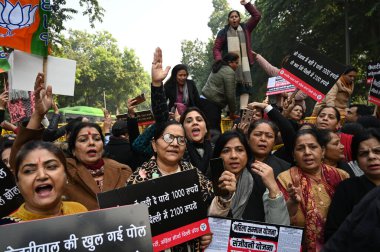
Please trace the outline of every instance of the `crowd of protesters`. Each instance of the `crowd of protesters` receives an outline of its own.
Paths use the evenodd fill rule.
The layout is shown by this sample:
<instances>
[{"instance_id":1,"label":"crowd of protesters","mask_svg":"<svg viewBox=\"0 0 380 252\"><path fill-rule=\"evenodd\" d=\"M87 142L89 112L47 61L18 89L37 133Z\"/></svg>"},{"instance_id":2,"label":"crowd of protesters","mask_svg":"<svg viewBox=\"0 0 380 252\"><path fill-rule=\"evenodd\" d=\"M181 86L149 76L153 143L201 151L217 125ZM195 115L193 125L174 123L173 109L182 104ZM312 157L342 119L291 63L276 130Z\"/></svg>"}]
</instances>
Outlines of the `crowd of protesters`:
<instances>
[{"instance_id":1,"label":"crowd of protesters","mask_svg":"<svg viewBox=\"0 0 380 252\"><path fill-rule=\"evenodd\" d=\"M62 127L58 128L59 111L52 98L52 89L44 83L44 74L38 74L35 81L34 100L34 111L30 117L15 126L3 120L8 99L8 90L0 94L0 115L1 127L13 131L15 135L1 137L1 160L13 173L24 201L18 210L0 220L0 225L84 212L99 209L96 194L192 169L197 170L203 201L208 205L208 215L285 225L292 225L304 228L303 251L359 251L375 251L379 249L376 239L380 225L376 189L380 182L380 121L373 106L349 103L354 87L357 71L355 67L349 66L323 100L315 105L312 115L314 120L305 121L307 95L298 89L293 93L270 97L264 101L246 102L245 95L250 93L250 83L244 80L250 72L249 66L255 61L271 76L276 76L280 70L268 62L259 54L251 50L250 34L260 20L260 13L252 4L241 1L252 16L247 23L240 23L240 14L236 11L230 12L228 25L218 33L214 49L215 63L205 86L199 93L194 81L188 79L189 71L186 65L180 64L174 67L168 80L164 83L171 67L163 68L163 54L160 48L155 49L152 65L151 78L151 103L155 122L140 133L135 112L136 107L132 99L128 101L128 119L114 122L106 111L102 129L97 123L88 122L85 118L79 117ZM169 249L167 251L198 251L206 248L212 240L212 233ZM213 168L209 163L215 157L223 160L225 170L219 177L218 189L225 192L216 197L212 181ZM221 117L226 106L235 125L229 129L221 129ZM251 109L253 113L248 123L241 121L242 109ZM53 107L54 114L47 126L44 122L47 113ZM366 215L367 208L373 212ZM63 136L65 141L56 141Z\"/></svg>"}]
</instances>

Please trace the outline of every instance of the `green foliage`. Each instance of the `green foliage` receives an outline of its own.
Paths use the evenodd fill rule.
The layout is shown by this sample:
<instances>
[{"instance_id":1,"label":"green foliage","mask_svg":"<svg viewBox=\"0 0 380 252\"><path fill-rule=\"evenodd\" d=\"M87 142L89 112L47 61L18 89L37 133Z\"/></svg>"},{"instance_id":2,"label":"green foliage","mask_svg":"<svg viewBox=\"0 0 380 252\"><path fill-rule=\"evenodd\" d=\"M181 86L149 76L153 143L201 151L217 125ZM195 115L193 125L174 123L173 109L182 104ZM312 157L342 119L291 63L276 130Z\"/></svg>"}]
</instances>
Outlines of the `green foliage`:
<instances>
[{"instance_id":1,"label":"green foliage","mask_svg":"<svg viewBox=\"0 0 380 252\"><path fill-rule=\"evenodd\" d=\"M69 58L77 61L75 93L74 97L59 97L59 103L61 107L68 106L82 105L96 107L104 107L103 96L105 94L107 109L113 112L126 112L127 99L132 98L143 92L149 91L149 76L144 70L133 50L125 49L121 53L117 46L117 42L109 32L99 32L95 34L91 34L81 31L76 31L70 30L68 38L62 40L62 46L56 48L55 52L61 57ZM143 105L148 107L148 104Z\"/></svg>"},{"instance_id":2,"label":"green foliage","mask_svg":"<svg viewBox=\"0 0 380 252\"><path fill-rule=\"evenodd\" d=\"M326 0L302 1L303 0L289 1L281 0L275 1L257 0L256 5L262 13L262 18L257 28L253 33L253 48L274 65L279 66L282 58L293 50L297 42L302 42L324 53L333 59L343 64L345 63L345 30L344 5L337 1ZM351 63L360 69L359 76L359 80L355 88L354 94L361 96L366 95L362 83L365 73L363 70L368 62L372 60L378 60L380 57L380 49L378 45L380 41L380 24L378 21L380 18L379 5L378 1L370 0L362 0L358 1L348 1L348 12L350 31ZM254 76L254 83L265 83L267 77L260 68ZM264 92L265 88L259 91L259 95Z\"/></svg>"},{"instance_id":3,"label":"green foliage","mask_svg":"<svg viewBox=\"0 0 380 252\"><path fill-rule=\"evenodd\" d=\"M212 1L214 9L214 10L210 17L210 19L208 23L208 25L210 28L214 37L215 37L218 31L227 24L227 17L229 10L230 12L230 7L227 1L228 0L214 0Z\"/></svg>"},{"instance_id":4,"label":"green foliage","mask_svg":"<svg viewBox=\"0 0 380 252\"><path fill-rule=\"evenodd\" d=\"M52 8L51 18L49 22L49 32L50 32L53 44L58 42L59 43L61 42L58 35L61 31L66 30L64 25L65 21L72 19L72 15L78 13L78 10L72 8L67 6L66 0L55 0L51 2L51 10ZM98 0L79 0L80 7L84 7L82 13L84 16L88 16L91 27L94 28L96 21L102 22L102 18L104 15L104 9L99 5Z\"/></svg>"},{"instance_id":5,"label":"green foliage","mask_svg":"<svg viewBox=\"0 0 380 252\"><path fill-rule=\"evenodd\" d=\"M256 0L255 4L262 14L262 19L252 34L252 48L263 56L274 65L279 67L284 56L292 52L298 42L302 42L318 50L338 62L345 64L345 15L344 2L348 1L348 14L350 33L351 64L359 68L359 72L352 100L359 101L368 96L368 87L364 84L366 64L371 61L380 60L380 10L380 4L377 0L313 0L309 1L297 0L290 1L286 0L269 1L265 0ZM212 64L212 40L208 42L207 46L201 41L186 41L182 43L183 61L190 66L193 79L197 80L199 87L206 80ZM218 31L226 24L228 11L232 10L226 0L212 0L214 10L211 15L208 24L213 34L213 41ZM265 95L267 79L266 73L255 64L252 70L252 75L254 86L254 94L251 100L262 100ZM211 55L208 59L206 55ZM205 62L206 58L210 62Z\"/></svg>"},{"instance_id":6,"label":"green foliage","mask_svg":"<svg viewBox=\"0 0 380 252\"><path fill-rule=\"evenodd\" d=\"M213 42L214 41L210 39L207 43L198 40L192 41L186 40L181 43L182 58L181 62L189 67L189 72L191 77L195 82L197 86L198 91L200 92L206 82L208 77L211 70L211 65L213 61L212 50Z\"/></svg>"}]
</instances>

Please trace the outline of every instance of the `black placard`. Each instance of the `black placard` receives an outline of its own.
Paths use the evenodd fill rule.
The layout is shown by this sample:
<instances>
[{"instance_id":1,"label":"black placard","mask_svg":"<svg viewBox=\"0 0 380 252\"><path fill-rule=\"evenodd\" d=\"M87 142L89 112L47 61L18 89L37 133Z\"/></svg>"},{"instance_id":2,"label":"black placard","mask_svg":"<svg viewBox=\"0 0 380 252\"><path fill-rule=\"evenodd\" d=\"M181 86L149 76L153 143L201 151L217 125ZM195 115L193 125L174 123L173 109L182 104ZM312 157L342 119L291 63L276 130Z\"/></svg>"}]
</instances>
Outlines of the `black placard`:
<instances>
[{"instance_id":1,"label":"black placard","mask_svg":"<svg viewBox=\"0 0 380 252\"><path fill-rule=\"evenodd\" d=\"M102 251L106 252L113 251L152 251L151 234L150 226L148 220L148 210L145 204L140 204L136 205L119 207L59 217L26 222L15 224L0 226L0 251Z\"/></svg>"},{"instance_id":2,"label":"black placard","mask_svg":"<svg viewBox=\"0 0 380 252\"><path fill-rule=\"evenodd\" d=\"M367 64L367 69L366 73L367 77L367 84L370 85L371 85L375 78L380 76L380 62L372 62Z\"/></svg>"},{"instance_id":3,"label":"black placard","mask_svg":"<svg viewBox=\"0 0 380 252\"><path fill-rule=\"evenodd\" d=\"M154 121L154 117L151 111L149 110L145 110L143 111L139 111L135 112L136 117L139 123L149 122L153 122ZM127 120L129 115L127 114L129 113L124 113L126 114L122 114L116 115L116 118L120 120Z\"/></svg>"},{"instance_id":4,"label":"black placard","mask_svg":"<svg viewBox=\"0 0 380 252\"><path fill-rule=\"evenodd\" d=\"M12 173L1 160L0 162L0 218L8 215L14 211L18 209L19 206L23 203L23 199L17 186L15 183L14 177Z\"/></svg>"},{"instance_id":5,"label":"black placard","mask_svg":"<svg viewBox=\"0 0 380 252\"><path fill-rule=\"evenodd\" d=\"M140 111L136 112L136 115L138 122L149 122L154 121L154 117L151 111L149 110L143 110L145 111Z\"/></svg>"},{"instance_id":6,"label":"black placard","mask_svg":"<svg viewBox=\"0 0 380 252\"><path fill-rule=\"evenodd\" d=\"M104 208L113 206L138 203L144 203L148 205L149 209L149 218L151 225L154 250L158 251L197 237L205 233L209 230L208 223L201 222L207 218L207 207L201 196L201 189L199 183L199 177L195 168L190 170L181 172L147 181L142 183L131 185L118 189L98 194L97 196L100 208ZM189 225L196 223L197 227Z\"/></svg>"},{"instance_id":7,"label":"black placard","mask_svg":"<svg viewBox=\"0 0 380 252\"><path fill-rule=\"evenodd\" d=\"M375 75L373 78L371 85L371 87L369 93L368 101L374 103L372 104L379 105L380 107L380 75Z\"/></svg>"},{"instance_id":8,"label":"black placard","mask_svg":"<svg viewBox=\"0 0 380 252\"><path fill-rule=\"evenodd\" d=\"M317 101L322 101L328 92L333 86L345 70L345 66L333 60L313 49L301 44L299 44L279 73L279 75L303 91L312 98Z\"/></svg>"}]
</instances>

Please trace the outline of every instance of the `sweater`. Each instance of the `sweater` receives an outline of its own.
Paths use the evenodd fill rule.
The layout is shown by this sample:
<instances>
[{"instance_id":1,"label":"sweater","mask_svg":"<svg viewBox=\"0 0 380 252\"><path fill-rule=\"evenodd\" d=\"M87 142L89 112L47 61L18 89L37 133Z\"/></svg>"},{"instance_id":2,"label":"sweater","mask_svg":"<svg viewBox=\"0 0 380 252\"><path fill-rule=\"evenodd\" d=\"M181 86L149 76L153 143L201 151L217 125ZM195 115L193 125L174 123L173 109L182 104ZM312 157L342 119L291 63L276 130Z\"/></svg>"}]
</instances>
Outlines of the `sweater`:
<instances>
[{"instance_id":1,"label":"sweater","mask_svg":"<svg viewBox=\"0 0 380 252\"><path fill-rule=\"evenodd\" d=\"M48 218L52 217L56 217L58 216L44 215L38 214L30 212L30 211L25 208L25 203L23 203L15 212L1 219L0 220L0 225L15 223L40 219ZM64 201L62 202L61 211L62 215L69 215L78 213L87 212L88 211L86 207L79 203L75 202Z\"/></svg>"}]
</instances>

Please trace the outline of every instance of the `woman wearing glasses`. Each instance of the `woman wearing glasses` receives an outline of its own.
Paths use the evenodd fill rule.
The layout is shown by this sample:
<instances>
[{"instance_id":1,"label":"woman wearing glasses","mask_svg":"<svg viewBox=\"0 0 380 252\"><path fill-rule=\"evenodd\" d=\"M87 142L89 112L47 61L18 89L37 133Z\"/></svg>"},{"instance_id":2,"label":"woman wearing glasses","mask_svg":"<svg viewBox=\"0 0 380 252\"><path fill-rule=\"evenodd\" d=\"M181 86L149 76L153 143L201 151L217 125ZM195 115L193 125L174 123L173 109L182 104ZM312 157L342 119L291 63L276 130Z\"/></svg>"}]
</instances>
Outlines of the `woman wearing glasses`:
<instances>
[{"instance_id":1,"label":"woman wearing glasses","mask_svg":"<svg viewBox=\"0 0 380 252\"><path fill-rule=\"evenodd\" d=\"M134 172L128 180L127 185L135 184L187 170L196 169L191 163L182 160L186 147L186 142L185 131L182 125L176 121L165 121L163 120L156 124L156 127L152 141L152 145L154 152L154 157L145 163ZM236 188L236 179L233 173L226 171L223 172L219 180L219 187L223 190L228 191L228 195L224 198L220 197L214 197L212 182L207 179L199 170L197 170L202 194L202 198L209 206L209 215L218 215L227 216L231 200ZM162 69L162 53L160 48L157 48L154 54L154 60L152 64L152 89L157 88L162 88L162 82L167 75L170 68ZM205 249L211 241L211 235L207 235L195 240L193 240L170 249L170 251L197 251L200 249ZM152 92L152 99L154 99L154 95Z\"/></svg>"},{"instance_id":2,"label":"woman wearing glasses","mask_svg":"<svg viewBox=\"0 0 380 252\"><path fill-rule=\"evenodd\" d=\"M380 185L380 130L372 128L362 131L354 136L352 144L352 152L354 160L356 160L359 166L363 170L364 175L357 177L353 177L346 180L339 184L337 188L331 203L327 217L325 229L325 242L335 233L346 218L352 211L355 205L372 189Z\"/></svg>"}]
</instances>

